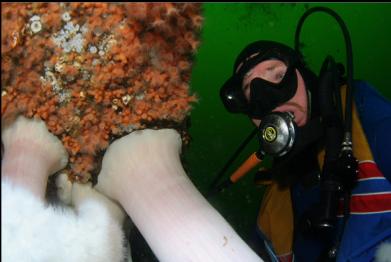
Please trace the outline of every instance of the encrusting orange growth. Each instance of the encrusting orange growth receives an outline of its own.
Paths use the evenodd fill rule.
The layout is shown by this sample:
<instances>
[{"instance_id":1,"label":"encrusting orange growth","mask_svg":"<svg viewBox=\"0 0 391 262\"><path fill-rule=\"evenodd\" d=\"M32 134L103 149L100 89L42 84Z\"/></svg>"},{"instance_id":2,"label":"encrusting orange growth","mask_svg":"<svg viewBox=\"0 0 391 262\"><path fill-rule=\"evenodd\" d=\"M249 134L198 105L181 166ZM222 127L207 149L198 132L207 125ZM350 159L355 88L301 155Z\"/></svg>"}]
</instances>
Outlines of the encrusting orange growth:
<instances>
[{"instance_id":1,"label":"encrusting orange growth","mask_svg":"<svg viewBox=\"0 0 391 262\"><path fill-rule=\"evenodd\" d=\"M1 78L2 100L1 108L2 122L12 119L19 114L43 119L51 132L61 139L70 156L67 171L71 179L81 182L86 182L99 171L99 158L112 140L127 134L136 129L170 127L180 129L186 144L186 133L183 127L189 114L192 102L196 101L196 96L189 91L189 85L192 61L199 44L199 34L203 19L200 4L192 3L1 3L2 29L1 41L2 73Z\"/></svg>"}]
</instances>

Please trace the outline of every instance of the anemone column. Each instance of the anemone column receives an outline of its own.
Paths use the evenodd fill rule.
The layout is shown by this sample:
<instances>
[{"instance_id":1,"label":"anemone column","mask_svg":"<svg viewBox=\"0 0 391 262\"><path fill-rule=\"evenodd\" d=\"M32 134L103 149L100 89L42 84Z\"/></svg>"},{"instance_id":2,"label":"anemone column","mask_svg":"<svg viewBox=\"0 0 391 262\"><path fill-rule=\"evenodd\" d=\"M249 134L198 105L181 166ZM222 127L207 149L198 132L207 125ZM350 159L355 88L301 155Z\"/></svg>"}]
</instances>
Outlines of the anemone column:
<instances>
[{"instance_id":1,"label":"anemone column","mask_svg":"<svg viewBox=\"0 0 391 262\"><path fill-rule=\"evenodd\" d=\"M254 252L250 249L225 220L206 200L195 187L186 174L181 164L179 155L181 146L181 140L179 134L171 129L151 130L147 129L142 131L136 131L116 141L110 145L103 159L102 170L98 177L97 189L102 191L119 202L130 216L160 261L261 261Z\"/></svg>"}]
</instances>

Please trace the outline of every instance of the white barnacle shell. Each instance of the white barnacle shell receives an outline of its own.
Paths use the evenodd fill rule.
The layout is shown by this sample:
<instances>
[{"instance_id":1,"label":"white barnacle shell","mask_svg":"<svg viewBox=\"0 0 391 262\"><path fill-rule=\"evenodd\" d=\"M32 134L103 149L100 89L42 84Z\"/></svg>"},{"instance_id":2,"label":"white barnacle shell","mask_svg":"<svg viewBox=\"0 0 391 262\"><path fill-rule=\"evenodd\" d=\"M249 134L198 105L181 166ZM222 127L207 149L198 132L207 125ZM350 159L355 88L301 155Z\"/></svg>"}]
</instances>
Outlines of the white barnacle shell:
<instances>
[{"instance_id":1,"label":"white barnacle shell","mask_svg":"<svg viewBox=\"0 0 391 262\"><path fill-rule=\"evenodd\" d=\"M131 96L128 94L122 97L122 101L124 105L127 105L133 97L134 96Z\"/></svg>"},{"instance_id":2,"label":"white barnacle shell","mask_svg":"<svg viewBox=\"0 0 391 262\"><path fill-rule=\"evenodd\" d=\"M31 31L35 34L36 33L40 32L42 29L42 25L40 21L39 20L37 21L33 21L30 26Z\"/></svg>"},{"instance_id":3,"label":"white barnacle shell","mask_svg":"<svg viewBox=\"0 0 391 262\"><path fill-rule=\"evenodd\" d=\"M96 46L90 46L89 48L89 52L93 54L97 53L98 50Z\"/></svg>"},{"instance_id":4,"label":"white barnacle shell","mask_svg":"<svg viewBox=\"0 0 391 262\"><path fill-rule=\"evenodd\" d=\"M67 22L71 20L71 17L69 13L68 12L64 12L66 13L63 13L61 17L63 21Z\"/></svg>"}]
</instances>

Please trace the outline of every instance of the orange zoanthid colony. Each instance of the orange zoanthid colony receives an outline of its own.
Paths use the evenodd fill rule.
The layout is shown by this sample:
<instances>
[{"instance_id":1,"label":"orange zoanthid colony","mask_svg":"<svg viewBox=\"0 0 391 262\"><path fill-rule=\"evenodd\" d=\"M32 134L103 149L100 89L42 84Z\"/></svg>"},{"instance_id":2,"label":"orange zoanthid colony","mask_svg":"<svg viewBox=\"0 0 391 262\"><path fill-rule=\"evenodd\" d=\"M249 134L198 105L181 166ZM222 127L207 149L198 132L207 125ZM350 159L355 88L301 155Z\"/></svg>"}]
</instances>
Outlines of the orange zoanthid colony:
<instances>
[{"instance_id":1,"label":"orange zoanthid colony","mask_svg":"<svg viewBox=\"0 0 391 262\"><path fill-rule=\"evenodd\" d=\"M196 96L190 92L189 86L192 63L196 51L199 45L199 35L203 20L201 6L197 3L2 3L1 18L1 88L2 92L1 107L2 121L8 121L21 113L28 118L38 117L45 121L49 130L61 139L69 154L69 164L66 170L72 181L86 182L99 172L99 158L112 140L138 129L170 127L183 127Z\"/></svg>"}]
</instances>

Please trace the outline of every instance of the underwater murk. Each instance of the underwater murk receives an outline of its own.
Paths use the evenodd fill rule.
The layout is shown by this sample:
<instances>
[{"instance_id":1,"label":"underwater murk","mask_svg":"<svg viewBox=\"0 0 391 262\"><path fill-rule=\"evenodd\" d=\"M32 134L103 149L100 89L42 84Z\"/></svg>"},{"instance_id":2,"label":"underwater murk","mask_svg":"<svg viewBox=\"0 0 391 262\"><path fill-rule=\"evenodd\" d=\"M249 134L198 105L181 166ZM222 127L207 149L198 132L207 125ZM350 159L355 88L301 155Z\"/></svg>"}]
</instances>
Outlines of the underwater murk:
<instances>
[{"instance_id":1,"label":"underwater murk","mask_svg":"<svg viewBox=\"0 0 391 262\"><path fill-rule=\"evenodd\" d=\"M99 163L98 159L112 140L138 129L168 127L175 128L181 132L185 144L189 141L185 124L193 103L197 100L196 95L191 93L189 86L193 58L199 44L199 34L203 20L200 4L194 3L2 3L1 70L1 88L2 96L1 105L2 123L10 121L20 114L30 118L37 117L45 121L49 130L61 139L69 154L69 163L65 171L72 181L86 182L98 173Z\"/></svg>"}]
</instances>

